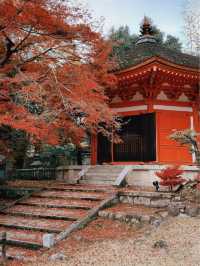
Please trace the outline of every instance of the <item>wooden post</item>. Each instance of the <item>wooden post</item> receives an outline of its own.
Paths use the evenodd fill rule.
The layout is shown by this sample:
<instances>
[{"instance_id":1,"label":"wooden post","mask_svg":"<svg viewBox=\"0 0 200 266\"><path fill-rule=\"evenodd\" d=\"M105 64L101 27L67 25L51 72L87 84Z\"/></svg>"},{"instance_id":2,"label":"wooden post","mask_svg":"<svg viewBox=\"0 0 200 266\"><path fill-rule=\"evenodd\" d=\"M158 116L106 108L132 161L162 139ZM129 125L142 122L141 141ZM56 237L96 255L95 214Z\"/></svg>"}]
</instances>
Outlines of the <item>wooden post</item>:
<instances>
[{"instance_id":1,"label":"wooden post","mask_svg":"<svg viewBox=\"0 0 200 266\"><path fill-rule=\"evenodd\" d=\"M97 134L92 134L91 137L91 163L92 165L96 165L97 163Z\"/></svg>"},{"instance_id":2,"label":"wooden post","mask_svg":"<svg viewBox=\"0 0 200 266\"><path fill-rule=\"evenodd\" d=\"M6 259L6 244L7 236L6 232L3 232L1 237L2 249L2 261L5 261Z\"/></svg>"},{"instance_id":3,"label":"wooden post","mask_svg":"<svg viewBox=\"0 0 200 266\"><path fill-rule=\"evenodd\" d=\"M111 146L111 161L113 164L114 160L114 139L113 130L112 128L112 133Z\"/></svg>"}]
</instances>

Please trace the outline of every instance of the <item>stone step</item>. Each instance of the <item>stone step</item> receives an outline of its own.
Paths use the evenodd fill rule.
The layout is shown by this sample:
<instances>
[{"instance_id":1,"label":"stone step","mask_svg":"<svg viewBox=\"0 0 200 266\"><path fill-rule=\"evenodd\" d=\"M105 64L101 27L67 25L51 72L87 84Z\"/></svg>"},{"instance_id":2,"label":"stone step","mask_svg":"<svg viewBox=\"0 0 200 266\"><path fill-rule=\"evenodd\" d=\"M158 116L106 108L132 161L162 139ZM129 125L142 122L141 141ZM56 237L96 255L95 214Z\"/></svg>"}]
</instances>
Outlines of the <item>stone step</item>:
<instances>
[{"instance_id":1,"label":"stone step","mask_svg":"<svg viewBox=\"0 0 200 266\"><path fill-rule=\"evenodd\" d=\"M86 185L90 184L89 185L93 184L98 185L105 185L110 186L114 185L114 181L106 180L96 180L86 179L84 180L85 179L79 181L81 185L82 184L88 184Z\"/></svg>"},{"instance_id":2,"label":"stone step","mask_svg":"<svg viewBox=\"0 0 200 266\"><path fill-rule=\"evenodd\" d=\"M35 188L39 188L50 190L66 191L83 192L109 192L108 188L107 186L103 186L93 185L86 186L79 184L69 185L65 182L60 183L59 181L58 185L56 181L55 180L55 184L49 185L41 184L40 188L39 185L40 184L36 184L35 180L34 182ZM21 187L22 190L26 190L27 188L25 185L23 188ZM6 203L6 201L4 198L4 202ZM12 200L9 201L12 202ZM12 188L11 186L10 188ZM16 187L15 189L17 189Z\"/></svg>"},{"instance_id":3,"label":"stone step","mask_svg":"<svg viewBox=\"0 0 200 266\"><path fill-rule=\"evenodd\" d=\"M95 200L97 201L105 199L109 194L108 193L100 192L83 192L59 191L44 191L42 192L36 193L32 196L35 196L43 198L59 198L82 199Z\"/></svg>"},{"instance_id":4,"label":"stone step","mask_svg":"<svg viewBox=\"0 0 200 266\"><path fill-rule=\"evenodd\" d=\"M1 233L6 232L7 240L7 244L10 245L15 245L30 248L37 249L42 247L43 237L43 233L41 232L33 232L29 230L23 230L8 228L4 227L0 227L0 234L3 234Z\"/></svg>"},{"instance_id":5,"label":"stone step","mask_svg":"<svg viewBox=\"0 0 200 266\"><path fill-rule=\"evenodd\" d=\"M14 247L8 246L6 249L6 255L7 259L22 260L27 261L31 261L31 257L32 258L36 255L36 251L25 248L19 247ZM1 256L1 251L2 249L0 244L0 246L0 258ZM17 263L16 261L16 265L18 265Z\"/></svg>"},{"instance_id":6,"label":"stone step","mask_svg":"<svg viewBox=\"0 0 200 266\"><path fill-rule=\"evenodd\" d=\"M0 226L11 228L21 229L37 231L52 233L59 233L67 228L71 223L70 221L55 220L38 218L26 217L22 217L11 215L7 215L1 214L0 217Z\"/></svg>"},{"instance_id":7,"label":"stone step","mask_svg":"<svg viewBox=\"0 0 200 266\"><path fill-rule=\"evenodd\" d=\"M120 167L116 168L111 166L112 167L99 167L91 168L86 172L89 173L101 173L110 174L108 173L112 174L110 173L114 174L118 174L122 171L124 167Z\"/></svg>"},{"instance_id":8,"label":"stone step","mask_svg":"<svg viewBox=\"0 0 200 266\"><path fill-rule=\"evenodd\" d=\"M118 169L122 169L125 167L122 165L93 165L88 169L116 169L114 170Z\"/></svg>"},{"instance_id":9,"label":"stone step","mask_svg":"<svg viewBox=\"0 0 200 266\"><path fill-rule=\"evenodd\" d=\"M101 217L119 220L124 221L132 221L137 223L139 222L143 222L152 223L150 222L154 220L160 218L160 214L161 210L157 208L151 208L143 206L137 206L129 204L123 203L118 203L118 204L109 208L102 210L99 212L99 216Z\"/></svg>"},{"instance_id":10,"label":"stone step","mask_svg":"<svg viewBox=\"0 0 200 266\"><path fill-rule=\"evenodd\" d=\"M115 181L117 177L117 175L115 174L104 174L88 173L82 178L84 179L99 180L111 181Z\"/></svg>"},{"instance_id":11,"label":"stone step","mask_svg":"<svg viewBox=\"0 0 200 266\"><path fill-rule=\"evenodd\" d=\"M15 215L22 216L27 216L43 218L60 219L67 220L71 220L73 221L82 218L86 215L87 211L85 210L68 209L64 208L63 209L59 208L53 208L32 206L20 205L16 205L4 211L5 214Z\"/></svg>"},{"instance_id":12,"label":"stone step","mask_svg":"<svg viewBox=\"0 0 200 266\"><path fill-rule=\"evenodd\" d=\"M107 186L108 185L100 184L87 184L87 186L79 184L70 185L68 184L64 181L60 181L54 180L54 182L46 181L36 181L18 180L18 182L10 182L10 186L18 188L19 187L22 189L31 188L29 187L40 189L57 190L70 191L74 191L79 192L77 191L92 192L109 192L115 190L111 185L109 189Z\"/></svg>"},{"instance_id":13,"label":"stone step","mask_svg":"<svg viewBox=\"0 0 200 266\"><path fill-rule=\"evenodd\" d=\"M62 208L81 209L85 209L87 210L97 206L98 203L94 201L86 200L81 199L83 200L76 199L74 200L66 199L42 198L42 202L40 197L31 197L27 199L18 203L18 205L22 204L23 205L37 206L53 208Z\"/></svg>"},{"instance_id":14,"label":"stone step","mask_svg":"<svg viewBox=\"0 0 200 266\"><path fill-rule=\"evenodd\" d=\"M106 186L98 186L93 185L85 186L80 184L68 185L65 183L62 184L49 186L48 186L47 190L61 190L66 191L83 192L109 192L108 187Z\"/></svg>"}]
</instances>

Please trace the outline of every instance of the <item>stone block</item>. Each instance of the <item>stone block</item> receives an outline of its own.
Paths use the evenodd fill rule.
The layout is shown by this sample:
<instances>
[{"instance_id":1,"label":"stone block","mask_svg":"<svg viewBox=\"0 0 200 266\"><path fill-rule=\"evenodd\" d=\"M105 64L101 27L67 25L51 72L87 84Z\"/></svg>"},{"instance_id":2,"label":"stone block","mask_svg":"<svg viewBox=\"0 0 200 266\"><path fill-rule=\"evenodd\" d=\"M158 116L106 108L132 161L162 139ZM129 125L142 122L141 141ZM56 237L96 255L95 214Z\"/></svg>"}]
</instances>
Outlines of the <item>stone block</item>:
<instances>
[{"instance_id":1,"label":"stone block","mask_svg":"<svg viewBox=\"0 0 200 266\"><path fill-rule=\"evenodd\" d=\"M130 203L128 201L128 197L124 197L122 201L122 203Z\"/></svg>"},{"instance_id":2,"label":"stone block","mask_svg":"<svg viewBox=\"0 0 200 266\"><path fill-rule=\"evenodd\" d=\"M49 234L47 233L43 235L43 247L50 248L54 245L55 239L55 238L54 234Z\"/></svg>"},{"instance_id":3,"label":"stone block","mask_svg":"<svg viewBox=\"0 0 200 266\"><path fill-rule=\"evenodd\" d=\"M125 214L118 212L120 213L116 213L115 216L116 219L121 221L122 219L123 221L124 215Z\"/></svg>"},{"instance_id":4,"label":"stone block","mask_svg":"<svg viewBox=\"0 0 200 266\"><path fill-rule=\"evenodd\" d=\"M48 258L52 261L55 261L60 260L61 261L69 259L66 257L68 256L63 255L65 254L59 253L57 253L52 255Z\"/></svg>"},{"instance_id":5,"label":"stone block","mask_svg":"<svg viewBox=\"0 0 200 266\"><path fill-rule=\"evenodd\" d=\"M134 217L129 221L133 224L137 224L136 225L140 224L140 220Z\"/></svg>"},{"instance_id":6,"label":"stone block","mask_svg":"<svg viewBox=\"0 0 200 266\"><path fill-rule=\"evenodd\" d=\"M106 217L110 214L108 212L104 211L99 211L98 215L101 217Z\"/></svg>"},{"instance_id":7,"label":"stone block","mask_svg":"<svg viewBox=\"0 0 200 266\"><path fill-rule=\"evenodd\" d=\"M154 217L155 218L151 219L150 223L152 223L150 224L156 227L160 226L160 225L162 221L161 219Z\"/></svg>"},{"instance_id":8,"label":"stone block","mask_svg":"<svg viewBox=\"0 0 200 266\"><path fill-rule=\"evenodd\" d=\"M109 219L115 220L113 219L115 219L115 214L113 213L109 213L109 217L108 215Z\"/></svg>"},{"instance_id":9,"label":"stone block","mask_svg":"<svg viewBox=\"0 0 200 266\"><path fill-rule=\"evenodd\" d=\"M141 222L148 223L150 223L151 217L148 215L142 215L141 218Z\"/></svg>"},{"instance_id":10,"label":"stone block","mask_svg":"<svg viewBox=\"0 0 200 266\"><path fill-rule=\"evenodd\" d=\"M159 214L162 218L166 218L168 215L168 211L161 211L163 212L159 212Z\"/></svg>"},{"instance_id":11,"label":"stone block","mask_svg":"<svg viewBox=\"0 0 200 266\"><path fill-rule=\"evenodd\" d=\"M129 196L128 198L127 196L127 199L129 204L133 204L134 202L134 198Z\"/></svg>"},{"instance_id":12,"label":"stone block","mask_svg":"<svg viewBox=\"0 0 200 266\"><path fill-rule=\"evenodd\" d=\"M156 200L151 200L150 205L152 207L153 207L161 208L169 206L170 202L170 200L168 199L160 199Z\"/></svg>"},{"instance_id":13,"label":"stone block","mask_svg":"<svg viewBox=\"0 0 200 266\"><path fill-rule=\"evenodd\" d=\"M199 214L199 207L197 206L187 206L185 210L185 212L188 216L195 217Z\"/></svg>"},{"instance_id":14,"label":"stone block","mask_svg":"<svg viewBox=\"0 0 200 266\"><path fill-rule=\"evenodd\" d=\"M151 202L150 198L146 197L135 197L134 200L134 204L145 205L145 206L149 206Z\"/></svg>"},{"instance_id":15,"label":"stone block","mask_svg":"<svg viewBox=\"0 0 200 266\"><path fill-rule=\"evenodd\" d=\"M179 207L178 207L174 205L169 205L168 208L168 213L169 215L174 217L179 215L180 214L180 210Z\"/></svg>"}]
</instances>

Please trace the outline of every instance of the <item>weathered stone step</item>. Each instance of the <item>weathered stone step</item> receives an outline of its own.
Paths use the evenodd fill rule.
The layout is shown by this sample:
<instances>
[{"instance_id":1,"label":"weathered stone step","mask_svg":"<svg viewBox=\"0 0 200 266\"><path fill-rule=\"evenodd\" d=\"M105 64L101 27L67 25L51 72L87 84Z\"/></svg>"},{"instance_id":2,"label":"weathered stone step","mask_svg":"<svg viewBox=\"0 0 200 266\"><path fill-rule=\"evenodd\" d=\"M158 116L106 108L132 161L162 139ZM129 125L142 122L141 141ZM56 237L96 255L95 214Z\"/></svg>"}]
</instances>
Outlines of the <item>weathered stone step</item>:
<instances>
[{"instance_id":1,"label":"weathered stone step","mask_svg":"<svg viewBox=\"0 0 200 266\"><path fill-rule=\"evenodd\" d=\"M36 206L16 205L4 211L5 214L16 215L24 216L28 216L44 218L61 219L67 220L71 220L73 221L82 218L86 215L87 211L85 210L68 209L64 208L65 209L58 208L38 207Z\"/></svg>"},{"instance_id":2,"label":"weathered stone step","mask_svg":"<svg viewBox=\"0 0 200 266\"><path fill-rule=\"evenodd\" d=\"M88 185L95 185L93 184L98 185L105 185L110 186L114 185L114 181L106 180L92 180L88 178L89 179L85 179L78 181L82 184L86 185L90 184Z\"/></svg>"},{"instance_id":3,"label":"weathered stone step","mask_svg":"<svg viewBox=\"0 0 200 266\"><path fill-rule=\"evenodd\" d=\"M32 187L33 185L35 189L42 188L44 188L50 190L61 190L66 191L85 192L103 192L110 191L107 186L103 186L93 185L86 186L79 184L69 185L62 181L62 182L57 183L57 181L56 180L54 184L47 185L43 184L45 183L39 184L35 181L33 181ZM28 184L25 183L23 188L21 187L22 190L26 190L28 185ZM9 188L13 188L15 187L11 187ZM111 187L111 189L115 189L113 188ZM17 187L16 188L17 190Z\"/></svg>"},{"instance_id":4,"label":"weathered stone step","mask_svg":"<svg viewBox=\"0 0 200 266\"><path fill-rule=\"evenodd\" d=\"M101 200L106 198L109 194L108 193L98 192L71 192L65 191L42 191L44 192L37 193L36 192L34 196L40 197L57 198L63 198L80 199L97 200Z\"/></svg>"},{"instance_id":5,"label":"weathered stone step","mask_svg":"<svg viewBox=\"0 0 200 266\"><path fill-rule=\"evenodd\" d=\"M61 190L66 191L83 192L110 192L110 189L115 190L111 187L110 188L109 190L107 186L103 186L93 185L86 186L79 184L75 184L74 186L68 185L65 183L63 184L57 184L50 186L47 187L48 190Z\"/></svg>"},{"instance_id":6,"label":"weathered stone step","mask_svg":"<svg viewBox=\"0 0 200 266\"><path fill-rule=\"evenodd\" d=\"M124 167L116 167L110 166L106 167L100 166L98 168L98 166L94 168L90 168L87 172L88 173L97 173L112 174L118 174L122 171Z\"/></svg>"},{"instance_id":7,"label":"weathered stone step","mask_svg":"<svg viewBox=\"0 0 200 266\"><path fill-rule=\"evenodd\" d=\"M89 170L94 169L107 169L111 170L112 169L116 170L117 169L122 169L125 167L122 165L94 165L90 167Z\"/></svg>"},{"instance_id":8,"label":"weathered stone step","mask_svg":"<svg viewBox=\"0 0 200 266\"><path fill-rule=\"evenodd\" d=\"M160 218L160 214L161 210L157 208L151 208L143 206L137 206L125 203L120 203L116 205L106 209L102 210L99 212L99 216L102 217L124 221L132 221L137 223L138 222L145 222L149 223L154 220Z\"/></svg>"},{"instance_id":9,"label":"weathered stone step","mask_svg":"<svg viewBox=\"0 0 200 266\"><path fill-rule=\"evenodd\" d=\"M117 177L117 175L115 174L110 174L94 173L88 173L82 178L85 179L95 180L110 181L115 181Z\"/></svg>"},{"instance_id":10,"label":"weathered stone step","mask_svg":"<svg viewBox=\"0 0 200 266\"><path fill-rule=\"evenodd\" d=\"M23 246L29 248L40 248L44 245L42 245L43 239L43 233L41 232L33 232L29 230L23 230L8 228L4 227L0 227L0 234L4 232L6 232L7 236L7 240L8 244L20 246Z\"/></svg>"},{"instance_id":11,"label":"weathered stone step","mask_svg":"<svg viewBox=\"0 0 200 266\"><path fill-rule=\"evenodd\" d=\"M10 182L10 186L13 187L20 188L24 190L31 187L33 189L42 189L55 190L74 191L79 192L77 191L92 192L107 192L116 189L112 187L112 184L109 188L107 185L101 184L88 184L87 186L79 184L72 185L68 185L65 181L61 181L55 180L53 182L47 181L41 181L33 180L35 181L23 180L18 180L14 182Z\"/></svg>"},{"instance_id":12,"label":"weathered stone step","mask_svg":"<svg viewBox=\"0 0 200 266\"><path fill-rule=\"evenodd\" d=\"M0 226L12 228L29 230L45 232L54 233L58 233L67 228L71 223L72 222L59 220L42 219L43 218L38 219L29 217L22 217L11 215L5 215L1 214L0 217Z\"/></svg>"},{"instance_id":13,"label":"weathered stone step","mask_svg":"<svg viewBox=\"0 0 200 266\"><path fill-rule=\"evenodd\" d=\"M40 197L31 197L27 199L18 203L18 205L22 204L23 205L37 206L53 208L62 208L81 209L86 209L86 210L94 207L97 206L97 202L88 200L86 200L80 199L82 200L77 199L73 200L67 199L46 198L42 198L42 202Z\"/></svg>"}]
</instances>

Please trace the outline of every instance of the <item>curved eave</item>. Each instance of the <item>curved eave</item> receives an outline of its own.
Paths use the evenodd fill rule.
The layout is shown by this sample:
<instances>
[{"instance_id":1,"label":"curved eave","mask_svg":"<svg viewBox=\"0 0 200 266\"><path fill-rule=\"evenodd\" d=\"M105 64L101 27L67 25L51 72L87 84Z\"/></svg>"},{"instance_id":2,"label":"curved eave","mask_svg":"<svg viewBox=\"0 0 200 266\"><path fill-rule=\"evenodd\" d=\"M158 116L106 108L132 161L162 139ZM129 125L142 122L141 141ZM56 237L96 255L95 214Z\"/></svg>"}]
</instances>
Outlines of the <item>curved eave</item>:
<instances>
[{"instance_id":1,"label":"curved eave","mask_svg":"<svg viewBox=\"0 0 200 266\"><path fill-rule=\"evenodd\" d=\"M165 59L157 56L155 56L148 59L141 63L131 67L129 67L125 69L117 71L114 71L114 74L117 75L125 74L129 72L136 71L140 69L146 69L150 67L150 68L154 66L160 67L169 68L174 71L183 72L189 74L195 75L199 75L200 73L200 68L195 68L187 67L182 65L176 64Z\"/></svg>"}]
</instances>

